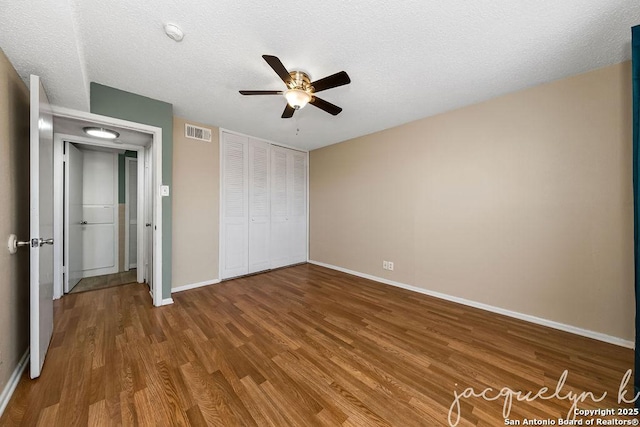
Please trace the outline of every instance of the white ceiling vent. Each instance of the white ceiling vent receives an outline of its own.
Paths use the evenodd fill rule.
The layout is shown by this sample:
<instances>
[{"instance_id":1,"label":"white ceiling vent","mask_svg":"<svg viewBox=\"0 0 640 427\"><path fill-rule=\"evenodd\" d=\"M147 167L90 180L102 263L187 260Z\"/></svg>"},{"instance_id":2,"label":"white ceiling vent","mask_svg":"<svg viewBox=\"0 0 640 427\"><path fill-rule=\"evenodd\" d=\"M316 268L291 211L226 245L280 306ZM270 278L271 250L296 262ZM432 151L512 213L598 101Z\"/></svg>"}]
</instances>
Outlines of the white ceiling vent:
<instances>
[{"instance_id":1,"label":"white ceiling vent","mask_svg":"<svg viewBox=\"0 0 640 427\"><path fill-rule=\"evenodd\" d=\"M211 129L200 127L186 123L185 126L185 136L189 138L196 139L202 141L211 142L211 137L212 133Z\"/></svg>"}]
</instances>

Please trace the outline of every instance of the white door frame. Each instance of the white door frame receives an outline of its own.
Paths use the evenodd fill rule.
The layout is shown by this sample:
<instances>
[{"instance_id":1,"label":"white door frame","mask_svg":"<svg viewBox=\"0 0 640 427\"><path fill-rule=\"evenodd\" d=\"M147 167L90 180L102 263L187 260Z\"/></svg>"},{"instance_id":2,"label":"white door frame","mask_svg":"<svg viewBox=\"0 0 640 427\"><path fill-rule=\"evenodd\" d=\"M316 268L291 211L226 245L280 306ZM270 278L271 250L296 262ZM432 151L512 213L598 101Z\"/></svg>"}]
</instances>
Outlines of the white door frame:
<instances>
[{"instance_id":1,"label":"white door frame","mask_svg":"<svg viewBox=\"0 0 640 427\"><path fill-rule=\"evenodd\" d=\"M63 139L84 144L126 150L137 151L139 160L145 158L144 152L151 148L150 165L152 172L151 192L145 192L144 179L138 180L138 194L144 202L144 197L149 197L152 206L153 216L153 244L152 287L151 294L154 307L163 305L162 288L162 200L160 194L160 187L162 183L162 128L60 107L59 107L52 107L54 116L93 122L97 125L113 126L151 134L152 142L146 146L117 143L111 141L92 138L57 134L54 140L54 193L54 205L56 218L54 225L54 299L60 298L63 294L62 280L63 276L63 250L62 203L63 197L62 192L63 184L61 162L55 160L57 155L59 161L63 156L62 151ZM144 209L138 209L138 242L144 241ZM138 258L143 260L146 245L138 245ZM144 176L144 161L138 161L138 176ZM137 269L137 282L144 282L144 277L143 269Z\"/></svg>"},{"instance_id":2,"label":"white door frame","mask_svg":"<svg viewBox=\"0 0 640 427\"><path fill-rule=\"evenodd\" d=\"M147 227L147 224L153 223L154 219L148 213L153 210L151 208L152 199L147 198L142 201L143 205L140 205L141 201L138 201L139 205L143 206L143 211L144 215L143 220L145 227L143 230L143 239L138 234L139 242L144 242L145 249L144 252L145 256L138 262L142 262L143 267L137 269L139 275L142 270L143 277L153 288L154 284L154 276L152 273L153 269L154 255L151 248L153 244L153 239L149 237L153 231L152 227ZM151 161L152 154L148 149L143 154L145 160L143 163L143 168L141 173L140 162L138 165L139 167L138 172L143 174L144 179L138 181L138 185L144 185L147 192L152 193L152 180L147 178L153 173L148 166ZM151 262L148 261L150 257Z\"/></svg>"},{"instance_id":3,"label":"white door frame","mask_svg":"<svg viewBox=\"0 0 640 427\"><path fill-rule=\"evenodd\" d=\"M55 278L59 280L54 281L54 297L59 298L63 295L63 289L67 289L69 275L67 269L63 267L63 260L69 260L69 247L63 243L68 241L68 228L69 230L68 218L64 215L60 209L64 209L64 196L61 189L66 187L67 175L63 176L62 169L62 165L66 160L63 148L65 143L73 143L79 145L95 146L109 148L116 148L119 150L143 151L144 147L126 144L116 144L115 147L105 141L89 137L80 137L66 134L54 133L54 210L55 214L54 229L60 227L64 230L64 238L60 239L62 252L63 256L54 259ZM116 261L115 268L117 273L118 269L118 211L117 202L114 207L114 222L115 228L114 232L116 236L114 240L116 254ZM116 180L114 182L114 194L117 198L118 187L117 178L118 173L117 168L117 157L115 157L114 164ZM145 282L141 277L136 277L139 283ZM144 191L138 197L145 197ZM58 185L62 181L62 186ZM54 256L56 254L54 246Z\"/></svg>"},{"instance_id":4,"label":"white door frame","mask_svg":"<svg viewBox=\"0 0 640 427\"><path fill-rule=\"evenodd\" d=\"M138 158L128 157L124 156L125 164L125 186L125 200L124 229L125 233L124 242L124 263L123 267L124 271L128 271L131 269L131 265L129 261L130 253L130 240L131 238L129 218L130 212L130 190L129 186L130 180L129 164L135 161L138 168ZM143 225L138 222L136 224L136 230ZM141 251L138 247L136 256L137 258ZM137 222L140 215L136 214L136 220ZM139 185L136 192L140 192L140 186ZM136 199L137 208L139 207ZM138 152L139 155L144 153ZM144 159L142 159L143 163ZM142 251L144 251L143 247Z\"/></svg>"}]
</instances>

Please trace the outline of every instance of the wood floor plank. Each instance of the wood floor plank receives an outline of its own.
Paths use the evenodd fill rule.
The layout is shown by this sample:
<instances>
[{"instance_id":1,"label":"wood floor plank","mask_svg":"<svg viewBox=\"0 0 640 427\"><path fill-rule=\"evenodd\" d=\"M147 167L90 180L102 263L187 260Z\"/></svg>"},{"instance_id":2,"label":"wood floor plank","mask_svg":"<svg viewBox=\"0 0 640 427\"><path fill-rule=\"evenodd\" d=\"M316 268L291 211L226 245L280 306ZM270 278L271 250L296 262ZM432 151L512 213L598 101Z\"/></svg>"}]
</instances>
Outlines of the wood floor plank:
<instances>
[{"instance_id":1,"label":"wood floor plank","mask_svg":"<svg viewBox=\"0 0 640 427\"><path fill-rule=\"evenodd\" d=\"M268 394L256 384L252 378L247 376L240 380L244 387L250 399L256 403L256 407L265 423L261 425L267 425L275 427L281 426L294 425L286 417L284 408L279 408L270 398Z\"/></svg>"},{"instance_id":2,"label":"wood floor plank","mask_svg":"<svg viewBox=\"0 0 640 427\"><path fill-rule=\"evenodd\" d=\"M1 426L59 425L64 426L167 426L445 426L454 395L472 386L476 390L508 388L536 393L541 387L555 388L564 369L569 371L563 391L609 393L603 403L581 402L580 408L618 407L616 396L624 373L632 367L634 351L403 290L316 266L305 264L174 294L174 305L153 308L146 285L137 283L69 295L54 302L54 334L41 377L33 382L25 372L0 421ZM460 427L504 425L502 402L468 397L460 401ZM571 402L556 399L512 403L511 419L565 417Z\"/></svg>"},{"instance_id":3,"label":"wood floor plank","mask_svg":"<svg viewBox=\"0 0 640 427\"><path fill-rule=\"evenodd\" d=\"M115 424L111 418L107 409L107 405L105 400L100 400L90 405L89 410L88 421L88 425L95 426L106 426Z\"/></svg>"},{"instance_id":4,"label":"wood floor plank","mask_svg":"<svg viewBox=\"0 0 640 427\"><path fill-rule=\"evenodd\" d=\"M159 416L159 412L157 406L152 403L151 392L146 388L134 392L134 399L136 411L136 424L145 426L156 425L169 425L169 420L163 418Z\"/></svg>"},{"instance_id":5,"label":"wood floor plank","mask_svg":"<svg viewBox=\"0 0 640 427\"><path fill-rule=\"evenodd\" d=\"M45 408L41 411L40 416L38 420L37 427L48 427L54 425L56 421L59 405L57 404Z\"/></svg>"},{"instance_id":6,"label":"wood floor plank","mask_svg":"<svg viewBox=\"0 0 640 427\"><path fill-rule=\"evenodd\" d=\"M189 420L190 426L195 427L205 427L208 425L200 410L197 405L187 410L187 415Z\"/></svg>"}]
</instances>

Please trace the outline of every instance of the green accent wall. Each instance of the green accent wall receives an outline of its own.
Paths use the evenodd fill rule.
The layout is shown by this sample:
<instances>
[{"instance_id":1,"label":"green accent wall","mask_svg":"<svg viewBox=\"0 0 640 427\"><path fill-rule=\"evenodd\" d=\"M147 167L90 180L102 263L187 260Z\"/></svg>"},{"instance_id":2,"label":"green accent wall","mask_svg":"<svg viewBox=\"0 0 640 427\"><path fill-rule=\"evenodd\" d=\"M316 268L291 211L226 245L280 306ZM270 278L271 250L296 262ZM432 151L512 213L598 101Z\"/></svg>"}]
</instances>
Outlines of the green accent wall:
<instances>
[{"instance_id":1,"label":"green accent wall","mask_svg":"<svg viewBox=\"0 0 640 427\"><path fill-rule=\"evenodd\" d=\"M90 109L93 113L158 127L162 128L162 166L163 184L172 187L173 138L173 108L172 104L91 82L90 87ZM162 198L163 218L162 225L162 242L163 246L162 263L162 291L163 299L170 298L171 294L172 264L172 196Z\"/></svg>"},{"instance_id":2,"label":"green accent wall","mask_svg":"<svg viewBox=\"0 0 640 427\"><path fill-rule=\"evenodd\" d=\"M118 196L119 204L124 204L125 202L125 157L137 158L137 151L125 151L125 154L118 154Z\"/></svg>"}]
</instances>

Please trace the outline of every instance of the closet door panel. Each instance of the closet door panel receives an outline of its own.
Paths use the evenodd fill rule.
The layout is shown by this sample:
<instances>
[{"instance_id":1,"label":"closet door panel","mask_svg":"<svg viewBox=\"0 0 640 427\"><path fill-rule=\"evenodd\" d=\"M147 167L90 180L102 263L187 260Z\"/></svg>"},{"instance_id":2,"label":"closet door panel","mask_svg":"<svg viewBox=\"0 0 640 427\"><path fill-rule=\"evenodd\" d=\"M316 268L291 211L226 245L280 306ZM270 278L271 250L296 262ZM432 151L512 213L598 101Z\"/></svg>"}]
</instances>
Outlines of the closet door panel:
<instances>
[{"instance_id":1,"label":"closet door panel","mask_svg":"<svg viewBox=\"0 0 640 427\"><path fill-rule=\"evenodd\" d=\"M290 264L290 244L289 209L289 186L287 160L287 152L283 149L279 147L272 147L271 152L271 237L270 253L271 263L271 268L277 268Z\"/></svg>"},{"instance_id":2,"label":"closet door panel","mask_svg":"<svg viewBox=\"0 0 640 427\"><path fill-rule=\"evenodd\" d=\"M248 272L252 273L269 269L271 264L269 252L270 242L270 191L269 160L270 144L250 139L249 144L249 242L248 252L249 260Z\"/></svg>"},{"instance_id":3,"label":"closet door panel","mask_svg":"<svg viewBox=\"0 0 640 427\"><path fill-rule=\"evenodd\" d=\"M289 158L290 167L290 183L289 218L290 230L290 264L306 262L307 257L307 172L306 153L291 151Z\"/></svg>"},{"instance_id":4,"label":"closet door panel","mask_svg":"<svg viewBox=\"0 0 640 427\"><path fill-rule=\"evenodd\" d=\"M248 274L248 138L223 132L222 157L222 176L223 180L222 191L223 204L222 217L222 233L221 237L224 247L220 270L222 279Z\"/></svg>"}]
</instances>

